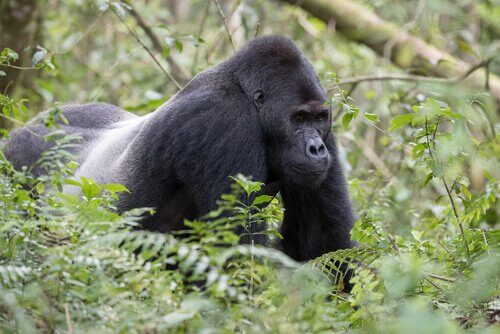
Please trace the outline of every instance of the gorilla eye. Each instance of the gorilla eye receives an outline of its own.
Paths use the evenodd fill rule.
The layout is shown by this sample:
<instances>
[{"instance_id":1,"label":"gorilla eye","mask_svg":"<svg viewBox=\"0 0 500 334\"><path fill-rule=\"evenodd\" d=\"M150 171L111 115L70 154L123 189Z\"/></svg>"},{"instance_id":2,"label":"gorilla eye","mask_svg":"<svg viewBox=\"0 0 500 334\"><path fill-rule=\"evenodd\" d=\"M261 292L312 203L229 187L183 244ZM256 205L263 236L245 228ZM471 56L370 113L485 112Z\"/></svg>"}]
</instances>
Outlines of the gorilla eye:
<instances>
[{"instance_id":1,"label":"gorilla eye","mask_svg":"<svg viewBox=\"0 0 500 334\"><path fill-rule=\"evenodd\" d=\"M259 108L261 107L265 100L264 95L262 90L259 90L254 93L254 102L256 107Z\"/></svg>"},{"instance_id":2,"label":"gorilla eye","mask_svg":"<svg viewBox=\"0 0 500 334\"><path fill-rule=\"evenodd\" d=\"M300 123L304 122L305 118L304 114L300 113L298 113L294 115L293 119L295 122L300 124Z\"/></svg>"},{"instance_id":3,"label":"gorilla eye","mask_svg":"<svg viewBox=\"0 0 500 334\"><path fill-rule=\"evenodd\" d=\"M325 112L321 112L315 115L315 119L317 122L321 122L327 119L328 118L328 114Z\"/></svg>"}]
</instances>

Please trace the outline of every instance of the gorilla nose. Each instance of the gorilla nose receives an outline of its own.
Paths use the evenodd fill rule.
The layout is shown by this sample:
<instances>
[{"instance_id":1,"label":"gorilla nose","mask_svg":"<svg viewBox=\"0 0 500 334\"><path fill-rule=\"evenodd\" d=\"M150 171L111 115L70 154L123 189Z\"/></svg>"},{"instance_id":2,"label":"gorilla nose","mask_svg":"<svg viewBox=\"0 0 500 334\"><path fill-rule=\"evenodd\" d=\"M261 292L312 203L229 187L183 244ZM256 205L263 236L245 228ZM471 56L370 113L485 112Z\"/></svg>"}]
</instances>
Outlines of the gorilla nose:
<instances>
[{"instance_id":1,"label":"gorilla nose","mask_svg":"<svg viewBox=\"0 0 500 334\"><path fill-rule=\"evenodd\" d=\"M323 142L320 138L312 138L307 141L306 150L306 155L310 158L320 160L325 158L329 155L328 154L327 150Z\"/></svg>"}]
</instances>

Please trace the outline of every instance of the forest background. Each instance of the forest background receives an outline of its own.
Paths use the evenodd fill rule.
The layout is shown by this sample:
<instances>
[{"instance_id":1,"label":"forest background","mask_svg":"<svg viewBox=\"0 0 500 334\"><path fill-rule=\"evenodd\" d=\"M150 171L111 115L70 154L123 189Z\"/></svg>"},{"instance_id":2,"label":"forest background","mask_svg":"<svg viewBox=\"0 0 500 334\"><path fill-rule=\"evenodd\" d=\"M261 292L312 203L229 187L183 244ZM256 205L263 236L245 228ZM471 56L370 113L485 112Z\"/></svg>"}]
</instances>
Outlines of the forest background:
<instances>
[{"instance_id":1,"label":"forest background","mask_svg":"<svg viewBox=\"0 0 500 334\"><path fill-rule=\"evenodd\" d=\"M50 110L45 124L54 131L46 140L56 140L56 148L46 153L40 162L52 173L36 179L29 170L15 171L0 153L0 332L12 333L55 332L177 332L182 333L259 332L288 333L319 332L444 333L498 333L500 320L499 276L500 272L499 194L500 0L334 0L203 0L86 1L82 0L0 0L0 134L4 137L43 110ZM227 58L255 36L281 34L293 39L312 63L329 95L342 163L349 182L351 196L359 218L351 236L361 244L358 249L329 253L306 264L296 263L274 249L238 245L233 226L264 220L271 226L268 232L275 239L283 211L278 196L264 209L241 204L237 194L257 192L261 185L242 176L236 177L234 192L221 198L220 210L199 221L187 222L189 239L132 230L141 210L118 215L113 210L117 193L124 190L120 185L99 185L91 180L79 180L85 197L80 201L59 191L76 167L65 150L75 144L75 138L57 137L58 106L69 103L108 102L141 115L154 111L199 72ZM339 263L348 263L356 270L350 294L334 283ZM179 266L177 271L165 270L171 264Z\"/></svg>"}]
</instances>

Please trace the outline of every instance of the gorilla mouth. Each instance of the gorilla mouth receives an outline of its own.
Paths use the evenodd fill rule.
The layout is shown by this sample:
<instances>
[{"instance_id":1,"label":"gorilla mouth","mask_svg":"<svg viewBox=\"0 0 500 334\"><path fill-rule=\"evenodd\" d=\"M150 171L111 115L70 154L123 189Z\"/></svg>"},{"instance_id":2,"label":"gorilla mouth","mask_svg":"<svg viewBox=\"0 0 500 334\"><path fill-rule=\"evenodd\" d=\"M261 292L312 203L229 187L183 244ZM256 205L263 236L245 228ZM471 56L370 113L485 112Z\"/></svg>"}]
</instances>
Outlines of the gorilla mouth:
<instances>
[{"instance_id":1,"label":"gorilla mouth","mask_svg":"<svg viewBox=\"0 0 500 334\"><path fill-rule=\"evenodd\" d=\"M312 176L319 176L323 175L326 171L326 169L315 169L317 170L311 169L305 169L297 167L291 167L291 169L300 174Z\"/></svg>"}]
</instances>

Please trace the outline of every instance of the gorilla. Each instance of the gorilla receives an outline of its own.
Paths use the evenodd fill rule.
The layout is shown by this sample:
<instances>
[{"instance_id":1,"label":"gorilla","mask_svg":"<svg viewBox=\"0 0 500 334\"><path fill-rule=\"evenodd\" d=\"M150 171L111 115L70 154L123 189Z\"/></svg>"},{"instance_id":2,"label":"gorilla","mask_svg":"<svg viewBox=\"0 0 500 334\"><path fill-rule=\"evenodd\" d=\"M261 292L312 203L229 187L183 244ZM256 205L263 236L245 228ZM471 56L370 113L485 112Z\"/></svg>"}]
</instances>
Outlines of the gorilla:
<instances>
[{"instance_id":1,"label":"gorilla","mask_svg":"<svg viewBox=\"0 0 500 334\"><path fill-rule=\"evenodd\" d=\"M198 74L185 87L153 113L140 117L111 105L98 103L66 106L60 109L68 122L60 126L66 134L78 134L82 139L82 145L73 151L79 164L75 177L83 176L95 179L99 183L122 183L130 191L121 195L118 205L119 212L144 206L156 208L155 213L144 218L142 227L153 231L166 232L182 229L184 220L199 217L214 209L221 194L230 192L231 176L241 173L265 183L268 193L281 193L285 211L281 231L283 237L281 249L291 257L299 261L309 260L330 251L352 247L350 232L354 218L345 179L339 161L335 138L331 131L332 120L326 94L308 60L288 37L268 36L255 39L229 59ZM42 137L48 132L42 122L43 114L22 128L13 131L4 148L5 155L17 170L23 166L33 166L41 154L51 146Z\"/></svg>"}]
</instances>

